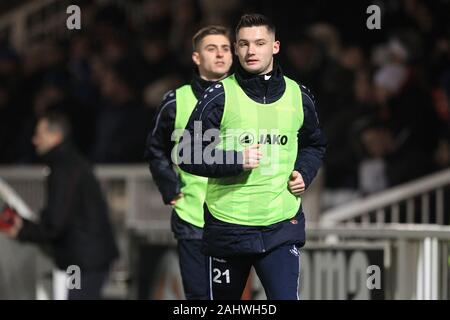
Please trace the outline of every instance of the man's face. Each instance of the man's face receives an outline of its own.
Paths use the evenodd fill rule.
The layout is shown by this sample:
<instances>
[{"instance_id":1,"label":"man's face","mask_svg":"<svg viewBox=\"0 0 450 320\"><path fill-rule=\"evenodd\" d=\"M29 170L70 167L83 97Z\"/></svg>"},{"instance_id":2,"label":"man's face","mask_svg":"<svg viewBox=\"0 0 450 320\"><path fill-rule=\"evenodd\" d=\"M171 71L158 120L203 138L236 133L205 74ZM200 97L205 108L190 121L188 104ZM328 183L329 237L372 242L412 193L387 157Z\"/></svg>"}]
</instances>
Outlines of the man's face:
<instances>
[{"instance_id":1,"label":"man's face","mask_svg":"<svg viewBox=\"0 0 450 320\"><path fill-rule=\"evenodd\" d=\"M199 69L200 76L206 80L213 81L219 80L225 77L229 70L232 64L231 44L228 38L223 35L208 35L200 41L199 48L192 55L192 59Z\"/></svg>"},{"instance_id":2,"label":"man's face","mask_svg":"<svg viewBox=\"0 0 450 320\"><path fill-rule=\"evenodd\" d=\"M50 130L48 121L44 118L39 121L36 127L34 135L32 139L33 144L36 148L37 155L42 155L46 153L62 142L62 136L61 132L55 131Z\"/></svg>"},{"instance_id":3,"label":"man's face","mask_svg":"<svg viewBox=\"0 0 450 320\"><path fill-rule=\"evenodd\" d=\"M273 67L273 55L278 53L280 44L279 41L275 41L275 37L273 33L270 32L266 26L255 26L251 27L247 27L241 28L236 36L235 52L239 59L241 66L249 73L262 75L271 71Z\"/></svg>"}]
</instances>

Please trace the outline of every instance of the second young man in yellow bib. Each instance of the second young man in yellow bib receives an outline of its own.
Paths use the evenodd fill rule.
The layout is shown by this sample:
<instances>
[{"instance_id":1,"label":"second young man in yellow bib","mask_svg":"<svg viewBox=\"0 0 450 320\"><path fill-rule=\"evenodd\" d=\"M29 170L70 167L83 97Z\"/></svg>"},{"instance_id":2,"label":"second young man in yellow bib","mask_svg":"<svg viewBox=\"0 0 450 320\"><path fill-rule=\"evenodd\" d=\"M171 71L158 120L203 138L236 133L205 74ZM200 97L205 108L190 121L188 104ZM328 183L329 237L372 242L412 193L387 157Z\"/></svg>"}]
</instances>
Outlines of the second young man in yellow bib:
<instances>
[{"instance_id":1,"label":"second young man in yellow bib","mask_svg":"<svg viewBox=\"0 0 450 320\"><path fill-rule=\"evenodd\" d=\"M182 278L185 295L188 300L199 299L207 299L208 277L206 270L206 258L201 251L204 217L203 206L206 194L207 184L207 178L193 175L178 168L174 169L170 154L180 138L177 133L184 129L198 99L202 97L205 90L216 82L226 77L232 64L231 44L228 30L220 26L208 26L198 31L193 38L193 50L192 59L197 69L190 83L167 93L156 116L147 141L146 157L149 161L150 170L162 196L164 203L169 204L173 207L172 222L172 230L178 242L178 251Z\"/></svg>"}]
</instances>

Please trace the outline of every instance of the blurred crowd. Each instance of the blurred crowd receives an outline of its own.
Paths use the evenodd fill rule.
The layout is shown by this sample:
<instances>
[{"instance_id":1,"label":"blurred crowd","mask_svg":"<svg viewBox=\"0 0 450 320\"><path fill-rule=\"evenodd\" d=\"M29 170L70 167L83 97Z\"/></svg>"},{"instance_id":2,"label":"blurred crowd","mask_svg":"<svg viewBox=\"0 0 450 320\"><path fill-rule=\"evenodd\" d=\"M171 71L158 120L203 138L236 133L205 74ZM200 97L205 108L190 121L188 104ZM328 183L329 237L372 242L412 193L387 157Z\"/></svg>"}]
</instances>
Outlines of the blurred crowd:
<instances>
[{"instance_id":1,"label":"blurred crowd","mask_svg":"<svg viewBox=\"0 0 450 320\"><path fill-rule=\"evenodd\" d=\"M353 1L343 7L343 2L319 1L281 1L135 0L127 2L140 8L138 20L122 8L86 0L80 2L83 18L81 31L67 32L68 36L55 40L43 39L30 44L20 55L4 42L0 46L0 164L26 164L39 162L30 143L37 117L49 110L57 109L68 113L73 125L73 139L78 148L94 163L141 163L149 126L164 93L188 81L193 71L191 63L191 38L197 29L207 24L223 24L233 28L241 13L260 12L274 19L281 44L281 52L278 59L285 73L308 87L316 96L319 115L329 141L325 167L325 186L329 189L350 189L369 194L448 167L450 163L450 25L448 17L450 2L443 0L429 2L414 0L368 1ZM366 7L375 3L381 7L381 30L369 30L366 26Z\"/></svg>"}]
</instances>

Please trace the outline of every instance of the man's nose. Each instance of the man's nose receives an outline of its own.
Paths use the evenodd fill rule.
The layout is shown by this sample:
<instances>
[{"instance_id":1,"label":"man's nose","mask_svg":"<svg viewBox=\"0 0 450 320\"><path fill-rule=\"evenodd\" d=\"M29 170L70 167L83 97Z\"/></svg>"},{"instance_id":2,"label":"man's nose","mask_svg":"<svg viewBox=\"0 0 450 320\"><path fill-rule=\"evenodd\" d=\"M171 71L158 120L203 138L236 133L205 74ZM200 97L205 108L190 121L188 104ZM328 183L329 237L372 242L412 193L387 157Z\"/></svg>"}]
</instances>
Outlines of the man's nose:
<instances>
[{"instance_id":1,"label":"man's nose","mask_svg":"<svg viewBox=\"0 0 450 320\"><path fill-rule=\"evenodd\" d=\"M216 56L219 57L223 57L224 55L224 51L222 50L217 50Z\"/></svg>"},{"instance_id":2,"label":"man's nose","mask_svg":"<svg viewBox=\"0 0 450 320\"><path fill-rule=\"evenodd\" d=\"M247 54L250 55L254 55L255 53L255 46L253 44L249 44L248 49L248 50Z\"/></svg>"}]
</instances>

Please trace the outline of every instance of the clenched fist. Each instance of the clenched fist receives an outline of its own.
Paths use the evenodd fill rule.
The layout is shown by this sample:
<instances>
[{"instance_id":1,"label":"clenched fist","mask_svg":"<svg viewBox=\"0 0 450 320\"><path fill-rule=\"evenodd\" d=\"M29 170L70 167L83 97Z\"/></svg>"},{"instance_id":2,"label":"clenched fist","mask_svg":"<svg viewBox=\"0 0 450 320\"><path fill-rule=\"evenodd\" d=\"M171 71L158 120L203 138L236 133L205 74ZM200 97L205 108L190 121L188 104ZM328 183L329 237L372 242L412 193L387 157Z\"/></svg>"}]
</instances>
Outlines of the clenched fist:
<instances>
[{"instance_id":1,"label":"clenched fist","mask_svg":"<svg viewBox=\"0 0 450 320\"><path fill-rule=\"evenodd\" d=\"M178 193L176 197L170 201L170 205L175 205L178 200L184 196L184 194L180 192L181 193Z\"/></svg>"},{"instance_id":2,"label":"clenched fist","mask_svg":"<svg viewBox=\"0 0 450 320\"><path fill-rule=\"evenodd\" d=\"M305 184L302 175L297 171L293 171L288 182L288 185L290 192L296 196L299 196L303 194L305 190Z\"/></svg>"},{"instance_id":3,"label":"clenched fist","mask_svg":"<svg viewBox=\"0 0 450 320\"><path fill-rule=\"evenodd\" d=\"M243 154L243 166L244 170L251 170L256 168L259 166L261 158L262 158L262 154L259 149L260 148L260 144L256 144L248 147L244 149Z\"/></svg>"}]
</instances>

